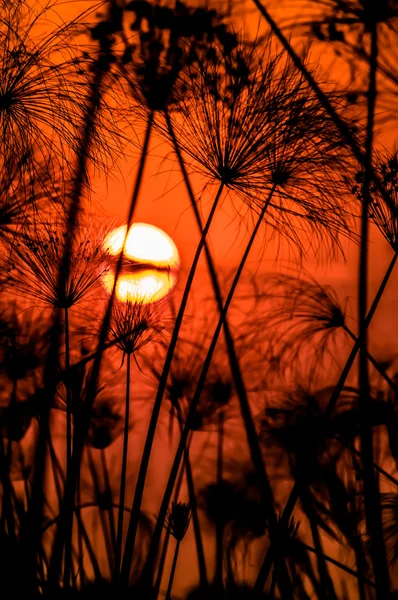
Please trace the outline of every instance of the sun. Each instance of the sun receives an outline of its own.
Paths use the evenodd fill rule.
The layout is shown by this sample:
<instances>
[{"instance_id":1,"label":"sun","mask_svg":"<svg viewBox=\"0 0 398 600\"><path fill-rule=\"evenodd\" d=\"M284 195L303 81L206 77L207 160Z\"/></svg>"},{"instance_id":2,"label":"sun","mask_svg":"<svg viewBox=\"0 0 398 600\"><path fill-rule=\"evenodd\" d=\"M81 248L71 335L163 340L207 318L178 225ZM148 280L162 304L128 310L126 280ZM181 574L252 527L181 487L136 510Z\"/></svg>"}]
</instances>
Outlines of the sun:
<instances>
[{"instance_id":1,"label":"sun","mask_svg":"<svg viewBox=\"0 0 398 600\"><path fill-rule=\"evenodd\" d=\"M163 231L155 226L143 223L134 223L130 228L126 238L127 229L126 225L120 227L111 232L104 241L104 247L115 258L119 256L125 241L124 258L122 268L116 287L116 295L119 300L146 303L156 302L165 297L172 289L176 283L179 266L179 254L176 246L171 238ZM103 277L104 286L110 293L113 288L114 282L114 273L110 272Z\"/></svg>"}]
</instances>

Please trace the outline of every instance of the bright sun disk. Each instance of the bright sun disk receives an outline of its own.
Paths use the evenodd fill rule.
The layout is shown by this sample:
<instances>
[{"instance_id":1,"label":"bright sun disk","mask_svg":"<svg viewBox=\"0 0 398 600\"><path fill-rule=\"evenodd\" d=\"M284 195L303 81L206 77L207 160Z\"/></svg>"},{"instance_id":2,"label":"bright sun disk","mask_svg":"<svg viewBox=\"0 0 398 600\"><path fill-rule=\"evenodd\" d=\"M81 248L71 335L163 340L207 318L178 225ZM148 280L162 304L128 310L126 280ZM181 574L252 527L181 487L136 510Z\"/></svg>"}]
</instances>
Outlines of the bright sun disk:
<instances>
[{"instance_id":1,"label":"bright sun disk","mask_svg":"<svg viewBox=\"0 0 398 600\"><path fill-rule=\"evenodd\" d=\"M131 265L127 263L128 273L121 271L116 288L116 297L121 301L127 301L148 303L157 301L165 297L171 290L176 282L179 263L179 255L175 244L167 234L155 226L142 223L134 223L131 227L127 236L124 252L124 257L131 260ZM125 225L116 229L108 235L104 242L104 246L110 254L116 257L121 253L127 230ZM104 286L110 293L114 284L114 275L111 271L102 278Z\"/></svg>"}]
</instances>

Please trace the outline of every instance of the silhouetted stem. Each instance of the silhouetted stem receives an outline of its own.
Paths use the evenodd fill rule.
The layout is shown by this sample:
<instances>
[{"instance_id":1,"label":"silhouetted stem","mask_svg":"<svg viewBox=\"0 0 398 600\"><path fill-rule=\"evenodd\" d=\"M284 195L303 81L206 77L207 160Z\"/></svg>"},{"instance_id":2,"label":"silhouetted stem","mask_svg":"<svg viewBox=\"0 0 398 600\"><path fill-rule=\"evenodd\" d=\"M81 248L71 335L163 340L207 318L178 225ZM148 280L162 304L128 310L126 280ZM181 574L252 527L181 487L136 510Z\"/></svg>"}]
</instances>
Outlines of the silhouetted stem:
<instances>
[{"instance_id":1,"label":"silhouetted stem","mask_svg":"<svg viewBox=\"0 0 398 600\"><path fill-rule=\"evenodd\" d=\"M172 590L175 573L179 550L180 544L180 540L176 540L176 544L171 571L167 590L165 598L165 600L170 600L171 596L171 592Z\"/></svg>"},{"instance_id":2,"label":"silhouetted stem","mask_svg":"<svg viewBox=\"0 0 398 600\"><path fill-rule=\"evenodd\" d=\"M330 399L324 413L324 419L326 423L329 420L345 384L347 378L359 351L360 340L358 339L353 347ZM362 327L368 328L380 301L395 266L398 255L394 254L377 292ZM274 550L272 542L266 554L258 575L255 585L254 590L258 592L263 589L269 575L272 566ZM296 481L293 487L286 504L281 519L285 526L289 521L299 496L299 487Z\"/></svg>"},{"instance_id":3,"label":"silhouetted stem","mask_svg":"<svg viewBox=\"0 0 398 600\"><path fill-rule=\"evenodd\" d=\"M373 446L373 430L369 405L370 395L367 354L367 330L363 325L366 319L368 291L368 249L369 209L371 201L371 171L373 143L374 116L377 92L376 83L378 49L377 30L377 23L373 19L371 34L371 50L369 84L367 97L368 109L366 144L366 162L363 189L363 202L362 207L358 299L358 316L360 325L359 338L359 377L360 435L363 470L363 487L367 530L369 534L370 554L374 570L377 600L383 600L389 596L389 575L384 544L379 485L373 468L374 453ZM367 11L372 10L367 2Z\"/></svg>"},{"instance_id":4,"label":"silhouetted stem","mask_svg":"<svg viewBox=\"0 0 398 600\"><path fill-rule=\"evenodd\" d=\"M59 500L62 504L61 495L61 490L58 484L58 474L62 480L64 477L61 466L58 461L52 443L49 422L50 402L55 392L54 374L56 370L55 356L58 356L58 349L53 346L48 355L44 377L47 393L42 404L39 422L39 433L33 459L35 466L31 497L24 525L21 529L20 542L20 564L25 574L23 585L25 594L36 594L37 586L39 562L38 558L42 554L41 535L42 509L45 503L44 487L47 452L47 447L50 454L51 461L54 471L54 478ZM62 565L62 547L63 537L59 534L60 555L58 574ZM52 337L53 341L59 339L55 333ZM50 580L51 568L50 564L49 575Z\"/></svg>"},{"instance_id":5,"label":"silhouetted stem","mask_svg":"<svg viewBox=\"0 0 398 600\"><path fill-rule=\"evenodd\" d=\"M263 490L264 496L267 496L268 479L261 450L248 399L241 369L236 351L234 342L226 316L223 323L223 328L231 373L238 398L251 458L260 486ZM176 137L170 117L166 110L165 116L169 134L177 157L187 191L200 232L204 232L201 218L194 195L179 143ZM204 250L217 305L221 315L224 306L216 271L210 251L207 243L205 243Z\"/></svg>"},{"instance_id":6,"label":"silhouetted stem","mask_svg":"<svg viewBox=\"0 0 398 600\"><path fill-rule=\"evenodd\" d=\"M101 99L101 88L105 74L104 65L104 56L101 51L93 69L94 73L90 86L84 123L84 132L80 142L71 193L71 200L68 210L68 216L64 251L59 270L59 288L66 296L66 288L70 273L70 261L74 234L78 220L81 198L86 179L88 159L97 112L99 108ZM52 585L57 585L62 563L63 542L65 541L65 557L64 584L69 585L65 580L70 574L70 564L71 556L67 558L66 554L71 555L71 543L73 526L73 507L74 493L70 490L71 486L68 483L68 478L72 477L72 463L69 462L70 473L67 473L64 502L64 510L59 522L55 538L50 566L49 581ZM56 361L58 360L59 344L58 338L54 336L52 345L49 353L48 372L51 384L50 390L55 391L56 381L54 375L56 371ZM60 319L59 312L55 316L55 324ZM55 327L56 334L59 327ZM49 393L51 398L53 393Z\"/></svg>"},{"instance_id":7,"label":"silhouetted stem","mask_svg":"<svg viewBox=\"0 0 398 600\"><path fill-rule=\"evenodd\" d=\"M87 407L90 408L95 399L103 353L107 345L107 339L111 318L113 305L116 294L117 283L122 267L124 254L129 231L132 224L141 185L149 148L149 144L153 126L154 118L153 112L150 112L147 117L146 127L143 146L141 150L141 154L129 209L126 225L126 234L123 241L123 245L119 254L115 271L113 287L108 301L106 311L102 321L93 365L90 380L88 386L88 397L86 410L83 411L84 423L83 434L87 429L88 422L87 417Z\"/></svg>"},{"instance_id":8,"label":"silhouetted stem","mask_svg":"<svg viewBox=\"0 0 398 600\"><path fill-rule=\"evenodd\" d=\"M99 517L105 542L106 555L108 559L109 569L111 573L114 568L115 549L115 545L111 536L108 531L108 522L106 518L106 512L103 510L99 510ZM97 475L95 462L92 455L91 448L87 448L87 453L90 471L92 478L94 489L94 497L100 498L103 493L102 486ZM88 504L79 506L82 508ZM92 503L93 507L96 503ZM110 499L112 496L108 496Z\"/></svg>"},{"instance_id":9,"label":"silhouetted stem","mask_svg":"<svg viewBox=\"0 0 398 600\"><path fill-rule=\"evenodd\" d=\"M8 436L7 451L4 450L3 440L3 436L0 429L0 468L2 487L1 491L2 495L0 507L1 511L0 525L3 525L3 511L4 513L4 521L6 525L8 539L13 552L15 552L17 544L17 538L16 523L14 513L14 505L13 500L14 492L11 477L10 478L12 455L12 432L8 430ZM9 408L11 416L16 409L17 403L18 381L14 375L12 382L12 388Z\"/></svg>"},{"instance_id":10,"label":"silhouetted stem","mask_svg":"<svg viewBox=\"0 0 398 600\"><path fill-rule=\"evenodd\" d=\"M112 495L112 491L109 478L109 474L107 466L105 450L103 448L101 452L101 457L102 471L104 479L105 487L105 492L110 498ZM110 536L112 547L115 548L116 544L116 530L114 516L112 507L108 510L109 518L109 522Z\"/></svg>"},{"instance_id":11,"label":"silhouetted stem","mask_svg":"<svg viewBox=\"0 0 398 600\"><path fill-rule=\"evenodd\" d=\"M317 519L313 505L313 501L309 487L307 483L301 481L300 490L300 495L302 504L304 511L307 515L315 548L315 552L317 557L318 570L320 581L325 598L329 600L337 600L332 579L328 571L323 550L322 543L318 528Z\"/></svg>"},{"instance_id":12,"label":"silhouetted stem","mask_svg":"<svg viewBox=\"0 0 398 600\"><path fill-rule=\"evenodd\" d=\"M356 571L348 567L342 563L329 556L325 554L322 554L322 557L325 561L329 562L337 567L342 570L365 583L369 586L373 588L375 587L374 582L365 577L360 571ZM314 548L308 545L300 540L296 540L296 544L297 543L308 551L318 556L318 551Z\"/></svg>"},{"instance_id":13,"label":"silhouetted stem","mask_svg":"<svg viewBox=\"0 0 398 600\"><path fill-rule=\"evenodd\" d=\"M126 366L127 370L126 383L125 416L123 444L122 462L120 486L119 506L117 532L115 559L115 578L119 576L123 534L123 522L125 498L125 494L127 470L128 442L129 430L129 419L130 397L130 376L131 356L128 352L126 356Z\"/></svg>"},{"instance_id":14,"label":"silhouetted stem","mask_svg":"<svg viewBox=\"0 0 398 600\"><path fill-rule=\"evenodd\" d=\"M171 536L169 528L167 528L162 551L161 557L160 557L156 581L154 588L154 598L157 599L159 594L164 568L168 547L169 541ZM182 468L180 471L180 475L177 481L175 488L174 501L177 503L183 479L183 474L184 472Z\"/></svg>"},{"instance_id":15,"label":"silhouetted stem","mask_svg":"<svg viewBox=\"0 0 398 600\"><path fill-rule=\"evenodd\" d=\"M338 382L327 405L324 415L325 420L329 419L333 411L345 384L346 380L356 358L360 347L360 339L359 335L357 340L353 347L341 374ZM386 271L363 324L363 328L367 329L371 322L381 299L391 275L394 269L398 256L397 254L394 254Z\"/></svg>"},{"instance_id":16,"label":"silhouetted stem","mask_svg":"<svg viewBox=\"0 0 398 600\"><path fill-rule=\"evenodd\" d=\"M82 529L77 520L77 527L78 557L78 561L80 577L80 586L83 586L85 583L84 560L83 541L83 534ZM79 485L77 491L77 506L81 505L81 490ZM78 511L76 508L76 514Z\"/></svg>"},{"instance_id":17,"label":"silhouetted stem","mask_svg":"<svg viewBox=\"0 0 398 600\"><path fill-rule=\"evenodd\" d=\"M70 373L70 352L69 329L69 310L66 306L64 309L64 323L65 345L65 366L66 376L65 380L66 400L66 482L70 476L72 445L72 399L71 388L69 379ZM72 543L73 521L73 510L70 515L66 515L66 532L64 558L64 574L63 581L65 589L69 588L72 556Z\"/></svg>"},{"instance_id":18,"label":"silhouetted stem","mask_svg":"<svg viewBox=\"0 0 398 600\"><path fill-rule=\"evenodd\" d=\"M157 600L160 592L160 588L163 575L167 552L171 535L168 530L166 531L165 540L164 538L163 546L159 562L153 594L154 600Z\"/></svg>"},{"instance_id":19,"label":"silhouetted stem","mask_svg":"<svg viewBox=\"0 0 398 600\"><path fill-rule=\"evenodd\" d=\"M184 463L186 475L189 498L189 504L191 512L197 552L199 575L199 581L201 589L204 590L208 588L208 583L204 550L200 527L195 491L193 478L189 454L189 448L190 444L189 441L184 450ZM182 433L183 425L182 414L180 414L180 418L178 420L180 428L180 433Z\"/></svg>"},{"instance_id":20,"label":"silhouetted stem","mask_svg":"<svg viewBox=\"0 0 398 600\"><path fill-rule=\"evenodd\" d=\"M345 441L335 434L333 437L343 446L348 449L354 454L359 457L361 457L361 453L360 450L356 449L354 445ZM379 473L385 477L395 485L398 486L398 480L391 475L376 463L373 463L373 468L379 472Z\"/></svg>"},{"instance_id":21,"label":"silhouetted stem","mask_svg":"<svg viewBox=\"0 0 398 600\"><path fill-rule=\"evenodd\" d=\"M197 553L199 574L199 581L201 589L205 590L208 586L205 557L201 533L196 499L193 478L189 455L189 448L186 448L184 454L184 462L187 480L189 498L189 502L192 518L192 522L195 539Z\"/></svg>"},{"instance_id":22,"label":"silhouetted stem","mask_svg":"<svg viewBox=\"0 0 398 600\"><path fill-rule=\"evenodd\" d=\"M145 165L148 153L150 137L153 124L153 113L149 113L148 117L145 135L138 168L127 220L126 229L126 235L124 239L123 246L119 255L116 267L114 283L110 297L108 301L106 311L101 324L95 356L87 389L86 401L82 406L75 425L75 440L72 457L71 475L69 483L67 481L67 489L69 505L73 507L73 499L79 477L81 460L84 444L88 431L91 413L91 408L97 393L98 381L103 354L106 344L116 290L117 283L121 270L126 241L128 232L131 226L141 184Z\"/></svg>"},{"instance_id":23,"label":"silhouetted stem","mask_svg":"<svg viewBox=\"0 0 398 600\"><path fill-rule=\"evenodd\" d=\"M80 513L81 508L85 508L77 506L76 509L76 518L79 530L80 531L88 552L95 576L95 580L101 581L101 573L96 556L88 535Z\"/></svg>"},{"instance_id":24,"label":"silhouetted stem","mask_svg":"<svg viewBox=\"0 0 398 600\"><path fill-rule=\"evenodd\" d=\"M214 581L216 589L221 590L223 589L223 546L224 528L222 519L217 519L216 526L216 563ZM217 456L217 486L220 490L223 482L223 440L224 430L223 415L221 411L218 421L218 433Z\"/></svg>"},{"instance_id":25,"label":"silhouetted stem","mask_svg":"<svg viewBox=\"0 0 398 600\"><path fill-rule=\"evenodd\" d=\"M396 391L397 387L396 383L391 379L385 371L374 358L368 349L366 352L368 360L385 380L389 386L393 391ZM357 341L357 336L352 332L350 328L343 324L343 328L353 341Z\"/></svg>"},{"instance_id":26,"label":"silhouetted stem","mask_svg":"<svg viewBox=\"0 0 398 600\"><path fill-rule=\"evenodd\" d=\"M9 408L11 416L17 407L18 384L18 379L14 376L12 379L12 384L11 395L10 399ZM7 454L7 460L11 462L12 454L12 435L8 435Z\"/></svg>"},{"instance_id":27,"label":"silhouetted stem","mask_svg":"<svg viewBox=\"0 0 398 600\"><path fill-rule=\"evenodd\" d=\"M138 525L146 477L159 414L176 345L187 303L201 253L211 224L222 194L225 185L221 183L218 190L210 212L193 260L187 279L181 302L168 348L164 365L161 375L149 425L138 475L132 509L126 541L121 571L121 583L127 585L131 566L137 529Z\"/></svg>"},{"instance_id":28,"label":"silhouetted stem","mask_svg":"<svg viewBox=\"0 0 398 600\"><path fill-rule=\"evenodd\" d=\"M173 463L153 534L143 575L144 592L148 590L148 598L151 584L151 576L156 557L162 529L170 501L174 485L187 441L195 416L196 411L213 355L225 317L232 301L235 291L247 259L273 194L275 188L273 188L267 200L264 205L246 248L237 270L226 300L225 304L219 318L206 358L204 362L195 393L191 401L183 430ZM266 496L263 500L266 508L266 513L269 518L270 522L276 525L276 517L273 510L273 496L270 484Z\"/></svg>"},{"instance_id":29,"label":"silhouetted stem","mask_svg":"<svg viewBox=\"0 0 398 600\"><path fill-rule=\"evenodd\" d=\"M16 546L16 535L13 502L13 493L10 475L10 464L11 456L10 452L6 453L4 449L4 442L2 434L0 429L0 466L2 491L0 521L0 526L7 530L10 545L14 550ZM6 526L3 525L4 522Z\"/></svg>"},{"instance_id":30,"label":"silhouetted stem","mask_svg":"<svg viewBox=\"0 0 398 600\"><path fill-rule=\"evenodd\" d=\"M97 353L95 352L94 352L89 354L83 358L80 359L71 365L71 370L73 371L74 369L82 367L86 365L95 359ZM104 351L116 345L117 341L115 340L111 340L104 345ZM66 375L62 371L60 379Z\"/></svg>"}]
</instances>

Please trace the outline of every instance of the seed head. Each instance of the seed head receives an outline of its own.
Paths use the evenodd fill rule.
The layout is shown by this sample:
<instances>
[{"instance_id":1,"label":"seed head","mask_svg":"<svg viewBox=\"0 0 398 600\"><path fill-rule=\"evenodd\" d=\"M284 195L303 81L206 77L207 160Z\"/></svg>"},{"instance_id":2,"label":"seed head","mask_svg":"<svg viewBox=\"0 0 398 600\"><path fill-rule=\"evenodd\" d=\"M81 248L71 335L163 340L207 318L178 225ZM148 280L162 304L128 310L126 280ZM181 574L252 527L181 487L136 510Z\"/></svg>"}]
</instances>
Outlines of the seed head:
<instances>
[{"instance_id":1,"label":"seed head","mask_svg":"<svg viewBox=\"0 0 398 600\"><path fill-rule=\"evenodd\" d=\"M209 50L212 40L217 39L226 54L236 43L236 36L227 30L222 14L204 7L192 7L184 2L177 2L169 6L143 0L139 2L127 2L124 7L124 52L120 62L122 73L126 78L131 92L136 101L147 110L163 111L173 106L176 93L183 95L187 89L187 68L197 62L200 56L205 55ZM133 15L133 21L129 20L129 14Z\"/></svg>"},{"instance_id":2,"label":"seed head","mask_svg":"<svg viewBox=\"0 0 398 600\"><path fill-rule=\"evenodd\" d=\"M69 267L69 271L64 280L60 276L60 270L64 254L66 236L63 222L42 224L15 246L12 257L13 261L13 268L10 275L10 288L23 296L38 302L43 305L64 308L70 308L85 299L99 288L103 276L110 270L110 257L108 253L103 247L104 238L108 232L92 223L81 223L74 232L71 248Z\"/></svg>"},{"instance_id":3,"label":"seed head","mask_svg":"<svg viewBox=\"0 0 398 600\"><path fill-rule=\"evenodd\" d=\"M128 302L116 302L113 310L112 321L110 328L110 337L118 349L122 351L124 355L132 355L161 334L162 330L162 326L156 309L152 304L148 303L126 301Z\"/></svg>"},{"instance_id":4,"label":"seed head","mask_svg":"<svg viewBox=\"0 0 398 600\"><path fill-rule=\"evenodd\" d=\"M226 58L217 45L213 44L214 56L202 58L198 64L190 66L189 91L182 98L171 120L181 149L191 158L191 168L204 175L210 183L221 183L255 212L260 213L271 192L272 196L265 219L270 226L302 245L302 231L307 229L314 239L321 243L321 238L332 241L331 248L336 245L336 234L342 232L349 235L350 210L339 201L346 187L345 175L347 159L340 136L312 93L304 79L282 53L276 52L271 39L265 42L256 41L250 46L241 41Z\"/></svg>"},{"instance_id":5,"label":"seed head","mask_svg":"<svg viewBox=\"0 0 398 600\"><path fill-rule=\"evenodd\" d=\"M181 502L173 502L171 508L168 512L166 520L165 525L170 534L178 541L182 541L184 537L189 526L191 515L191 511L189 505L185 503Z\"/></svg>"}]
</instances>

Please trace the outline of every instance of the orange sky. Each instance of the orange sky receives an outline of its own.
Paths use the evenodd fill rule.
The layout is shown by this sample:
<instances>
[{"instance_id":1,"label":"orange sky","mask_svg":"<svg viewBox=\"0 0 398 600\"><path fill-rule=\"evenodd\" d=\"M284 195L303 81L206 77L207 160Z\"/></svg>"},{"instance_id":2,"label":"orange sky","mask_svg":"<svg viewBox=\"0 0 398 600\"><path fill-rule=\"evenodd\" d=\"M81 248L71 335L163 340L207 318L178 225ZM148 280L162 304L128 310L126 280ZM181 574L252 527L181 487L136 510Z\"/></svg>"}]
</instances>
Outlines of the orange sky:
<instances>
[{"instance_id":1,"label":"orange sky","mask_svg":"<svg viewBox=\"0 0 398 600\"><path fill-rule=\"evenodd\" d=\"M135 217L136 221L149 223L161 228L172 237L180 253L183 274L187 271L199 238L196 224L180 175L171 160L165 160L171 151L166 144L153 137ZM231 203L228 199L219 211L212 226L210 240L219 272L227 274L238 264L249 235L246 223L241 224ZM132 159L118 165L121 174L115 171L110 178L98 177L93 181L92 210L109 217L114 217L118 225L125 221L130 200L137 159ZM333 284L341 297L351 296L351 306L355 309L358 248L351 243L345 243L346 261L342 258L332 263L329 261L319 265L312 255L303 264L304 268L322 281ZM392 352L398 352L398 325L396 317L396 295L398 284L398 274L394 273L371 328L370 345L376 356L384 359ZM247 264L246 277L253 273L260 283L267 271L278 269L277 257L281 263L289 257L285 244L278 255L276 243L264 245L264 231L257 240ZM370 298L374 294L391 258L391 249L375 229L372 233L370 257ZM90 3L85 1L60 3L59 11L65 19L73 16ZM202 260L197 279L196 288L198 295L211 295L210 287L207 282L206 268ZM246 26L255 32L260 19L249 3L250 9L246 13ZM202 213L206 215L211 199L211 189L204 196L201 206ZM386 132L383 136L383 143L393 146L392 132ZM328 76L332 73L338 78L340 65L334 64L333 71L329 69ZM191 558L182 553L180 569ZM120 447L114 447L112 451L117 461L120 456ZM144 423L138 423L139 435L145 431ZM330 60L322 56L326 66L330 65ZM185 280L182 274L180 281L180 288ZM196 179L197 187L201 183Z\"/></svg>"},{"instance_id":2,"label":"orange sky","mask_svg":"<svg viewBox=\"0 0 398 600\"><path fill-rule=\"evenodd\" d=\"M182 272L187 271L198 240L198 231L181 178L168 145L153 136L135 217L137 221L147 222L163 229L173 238L179 250L182 266ZM124 162L119 162L117 171L112 172L111 177L96 177L93 183L92 210L116 219L117 224L122 224L126 219L135 172L137 158L132 158ZM216 216L209 237L219 270L228 273L238 263L248 238L248 226L240 221L230 202L226 200ZM321 280L333 284L341 297L350 296L355 307L358 250L355 244L344 242L345 256L335 261L320 261L310 255L303 261L303 267ZM398 326L394 309L398 276L394 273L371 328L380 335L370 337L375 349L384 355L391 348L397 348ZM259 280L261 274L294 257L282 241L282 249L275 243L265 243L264 229L259 236L248 261L246 273L254 272ZM370 298L375 292L391 256L391 250L378 231L373 230L369 256L370 274ZM250 0L246 0L245 8L239 4L239 15L235 21L235 29L254 33L263 26L263 22ZM346 76L343 63L322 48L322 55L313 52L313 61L321 66L327 78L341 82ZM75 16L82 10L96 4L90 0L71 0L59 4L57 11L65 19ZM395 134L394 128L386 127L377 134L384 147L394 148ZM293 5L287 0L269 3L278 9L274 16L284 18L288 14L287 7ZM206 285L205 265L202 260L197 280L201 289ZM201 205L201 211L205 215L211 199L211 193L205 193ZM198 179L194 179L199 186Z\"/></svg>"}]
</instances>

